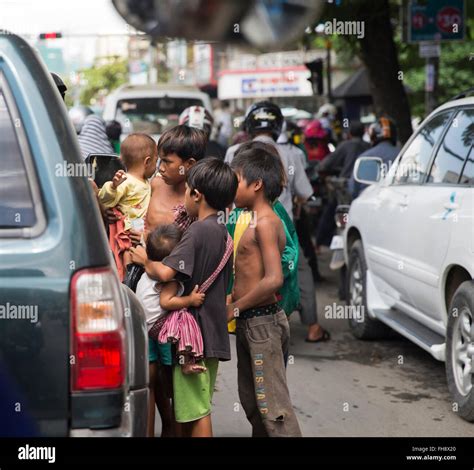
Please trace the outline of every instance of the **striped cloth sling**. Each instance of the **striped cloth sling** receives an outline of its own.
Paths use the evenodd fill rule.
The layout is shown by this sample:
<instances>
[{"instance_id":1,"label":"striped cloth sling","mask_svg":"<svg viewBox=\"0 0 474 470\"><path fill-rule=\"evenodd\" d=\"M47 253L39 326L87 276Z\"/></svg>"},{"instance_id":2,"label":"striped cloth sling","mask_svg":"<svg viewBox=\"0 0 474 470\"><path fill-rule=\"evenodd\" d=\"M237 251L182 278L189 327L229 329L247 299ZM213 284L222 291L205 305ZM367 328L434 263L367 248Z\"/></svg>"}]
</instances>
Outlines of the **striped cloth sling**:
<instances>
[{"instance_id":1,"label":"striped cloth sling","mask_svg":"<svg viewBox=\"0 0 474 470\"><path fill-rule=\"evenodd\" d=\"M185 354L196 359L201 359L203 356L203 340L199 325L193 315L189 312L187 307L179 310L171 311L159 318L154 324L149 332L149 336L161 343L165 343L169 342L177 344L177 355ZM203 284L198 288L198 292L205 293L215 280L227 263L233 251L233 241L231 236L227 233L226 245L223 257L215 270Z\"/></svg>"}]
</instances>

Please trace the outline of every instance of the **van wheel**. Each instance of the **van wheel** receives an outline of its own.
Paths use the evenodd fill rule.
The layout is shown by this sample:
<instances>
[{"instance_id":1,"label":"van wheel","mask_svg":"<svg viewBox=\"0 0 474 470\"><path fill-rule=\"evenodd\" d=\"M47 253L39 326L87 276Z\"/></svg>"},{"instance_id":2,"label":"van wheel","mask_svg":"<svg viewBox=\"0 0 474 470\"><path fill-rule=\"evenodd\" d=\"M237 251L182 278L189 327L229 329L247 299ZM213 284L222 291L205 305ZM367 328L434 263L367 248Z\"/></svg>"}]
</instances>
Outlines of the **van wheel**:
<instances>
[{"instance_id":1,"label":"van wheel","mask_svg":"<svg viewBox=\"0 0 474 470\"><path fill-rule=\"evenodd\" d=\"M386 337L390 334L390 329L385 325L379 321L373 319L368 316L366 293L366 278L367 266L363 246L361 240L357 240L353 244L350 249L347 284L348 288L347 303L357 311L361 310L364 313L358 318L349 318L349 324L352 334L357 338L363 340L380 339Z\"/></svg>"},{"instance_id":2,"label":"van wheel","mask_svg":"<svg viewBox=\"0 0 474 470\"><path fill-rule=\"evenodd\" d=\"M453 401L453 405L457 405L457 413L464 419L470 422L474 421L474 388L473 384L474 366L474 326L473 322L474 314L474 281L465 281L459 286L454 295L449 308L446 345L446 370L448 387Z\"/></svg>"}]
</instances>

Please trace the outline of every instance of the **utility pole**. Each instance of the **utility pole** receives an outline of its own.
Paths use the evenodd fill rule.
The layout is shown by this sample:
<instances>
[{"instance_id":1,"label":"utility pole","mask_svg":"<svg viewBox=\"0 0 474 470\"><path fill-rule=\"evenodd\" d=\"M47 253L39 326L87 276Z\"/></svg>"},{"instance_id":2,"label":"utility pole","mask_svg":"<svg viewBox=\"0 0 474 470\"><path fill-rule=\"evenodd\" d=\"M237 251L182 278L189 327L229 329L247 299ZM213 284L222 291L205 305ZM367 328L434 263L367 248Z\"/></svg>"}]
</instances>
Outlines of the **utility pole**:
<instances>
[{"instance_id":1,"label":"utility pole","mask_svg":"<svg viewBox=\"0 0 474 470\"><path fill-rule=\"evenodd\" d=\"M439 59L441 52L441 48L439 43L432 41L430 42L423 42L419 44L419 56L425 58L425 114L427 115L436 108L437 104L438 79L439 71Z\"/></svg>"},{"instance_id":2,"label":"utility pole","mask_svg":"<svg viewBox=\"0 0 474 470\"><path fill-rule=\"evenodd\" d=\"M330 39L327 39L325 43L326 49L326 63L327 85L327 94L328 100L331 104L332 100L332 95L331 74L331 51L332 45Z\"/></svg>"},{"instance_id":3,"label":"utility pole","mask_svg":"<svg viewBox=\"0 0 474 470\"><path fill-rule=\"evenodd\" d=\"M158 81L158 71L157 67L158 59L158 53L156 41L152 40L149 46L149 52L148 56L149 60L148 81L149 84L156 84Z\"/></svg>"},{"instance_id":4,"label":"utility pole","mask_svg":"<svg viewBox=\"0 0 474 470\"><path fill-rule=\"evenodd\" d=\"M439 57L426 57L426 64L425 68L426 72L425 91L425 114L427 115L436 108L437 104L438 75L439 73Z\"/></svg>"}]
</instances>

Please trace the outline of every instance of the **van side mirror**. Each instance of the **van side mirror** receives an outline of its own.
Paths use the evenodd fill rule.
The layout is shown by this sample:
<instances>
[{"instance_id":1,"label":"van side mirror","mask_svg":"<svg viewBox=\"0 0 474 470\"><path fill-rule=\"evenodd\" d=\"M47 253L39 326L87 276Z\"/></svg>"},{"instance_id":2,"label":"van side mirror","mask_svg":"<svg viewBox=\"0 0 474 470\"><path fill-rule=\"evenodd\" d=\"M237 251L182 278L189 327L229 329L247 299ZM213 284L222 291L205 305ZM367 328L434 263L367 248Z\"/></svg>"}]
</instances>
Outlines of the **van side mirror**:
<instances>
[{"instance_id":1,"label":"van side mirror","mask_svg":"<svg viewBox=\"0 0 474 470\"><path fill-rule=\"evenodd\" d=\"M89 154L84 162L90 166L94 181L99 189L107 182L111 181L118 170L122 170L127 171L121 160L117 154Z\"/></svg>"},{"instance_id":2,"label":"van side mirror","mask_svg":"<svg viewBox=\"0 0 474 470\"><path fill-rule=\"evenodd\" d=\"M382 174L382 170L383 160L378 157L359 157L356 161L354 168L354 176L355 180L361 183L366 184L373 184L380 181Z\"/></svg>"}]
</instances>

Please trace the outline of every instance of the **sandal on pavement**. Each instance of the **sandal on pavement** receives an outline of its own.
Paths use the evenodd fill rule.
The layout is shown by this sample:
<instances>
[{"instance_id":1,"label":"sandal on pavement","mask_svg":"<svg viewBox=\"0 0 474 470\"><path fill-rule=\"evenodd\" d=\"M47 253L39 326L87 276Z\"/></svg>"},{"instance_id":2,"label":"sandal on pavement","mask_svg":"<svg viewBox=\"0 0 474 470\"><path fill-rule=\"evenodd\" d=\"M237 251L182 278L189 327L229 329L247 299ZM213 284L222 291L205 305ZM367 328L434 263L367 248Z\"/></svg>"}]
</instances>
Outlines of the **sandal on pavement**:
<instances>
[{"instance_id":1,"label":"sandal on pavement","mask_svg":"<svg viewBox=\"0 0 474 470\"><path fill-rule=\"evenodd\" d=\"M331 339L329 338L331 337L329 332L325 330L323 330L323 333L321 337L313 340L314 339L310 339L307 337L304 342L313 343L325 342Z\"/></svg>"}]
</instances>

